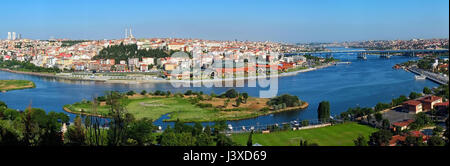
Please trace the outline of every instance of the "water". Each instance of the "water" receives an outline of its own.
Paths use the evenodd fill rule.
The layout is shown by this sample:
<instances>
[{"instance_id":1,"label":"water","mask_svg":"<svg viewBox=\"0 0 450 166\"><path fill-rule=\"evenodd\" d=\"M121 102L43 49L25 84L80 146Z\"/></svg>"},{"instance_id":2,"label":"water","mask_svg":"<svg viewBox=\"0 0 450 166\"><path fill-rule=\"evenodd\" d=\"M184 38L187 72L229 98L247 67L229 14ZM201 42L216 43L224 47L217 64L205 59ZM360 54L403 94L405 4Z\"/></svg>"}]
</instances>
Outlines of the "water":
<instances>
[{"instance_id":1,"label":"water","mask_svg":"<svg viewBox=\"0 0 450 166\"><path fill-rule=\"evenodd\" d=\"M343 64L287 77L281 77L278 82L279 86L278 95L285 94L295 95L311 105L306 109L299 111L293 111L258 117L257 118L227 122L235 126L255 126L286 122L294 120L300 121L305 119L314 121L317 117L317 111L318 103L324 100L330 101L331 107L331 115L337 115L351 107L361 106L362 107L372 107L379 102L389 102L393 99L401 95L409 95L411 91L421 92L424 87L434 87L439 85L428 80L414 80L414 74L401 70L396 70L392 69L393 65L410 60L414 60L416 58L394 56L390 59L382 59L377 56L369 55L367 60L358 60L355 54L333 54L334 58L352 62L351 64ZM111 84L99 83L88 81L67 81L41 77L4 72L0 71L0 79L19 79L30 80L36 83L36 88L30 89L12 91L5 93L0 93L0 101L5 101L10 108L23 110L31 103L33 107L40 108L49 111L63 112L62 107L66 104L70 104L86 99L92 99L93 96L101 96L106 91L114 90L123 92L131 90L138 92L142 91L169 90L173 92L183 92L189 89L196 91L202 91L208 94L212 92L219 94L225 92L228 88L173 88L169 83L156 83L127 85L121 84ZM251 96L259 96L260 87L235 88L241 92L247 92ZM156 125L166 126L167 124L160 119L155 122ZM70 114L71 119L76 115Z\"/></svg>"}]
</instances>

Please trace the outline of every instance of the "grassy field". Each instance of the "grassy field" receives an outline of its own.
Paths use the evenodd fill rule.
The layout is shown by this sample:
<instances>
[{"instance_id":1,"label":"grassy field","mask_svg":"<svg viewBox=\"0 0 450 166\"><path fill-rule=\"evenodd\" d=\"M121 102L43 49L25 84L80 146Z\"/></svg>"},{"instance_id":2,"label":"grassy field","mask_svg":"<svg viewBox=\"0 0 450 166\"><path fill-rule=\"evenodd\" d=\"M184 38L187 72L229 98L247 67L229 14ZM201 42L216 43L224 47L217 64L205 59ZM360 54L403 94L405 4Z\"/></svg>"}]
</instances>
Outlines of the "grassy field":
<instances>
[{"instance_id":1,"label":"grassy field","mask_svg":"<svg viewBox=\"0 0 450 166\"><path fill-rule=\"evenodd\" d=\"M202 122L224 120L233 120L256 117L262 115L279 112L284 110L263 112L259 109L266 106L267 99L253 98L249 98L247 103L242 103L239 107L233 106L233 101L225 107L223 99L216 98L209 100L200 101L201 104L211 104L211 107L201 107L195 104L193 104L189 101L189 97L176 97L172 96L168 97L160 96L149 96L135 95L130 97L127 99L122 99L122 101L129 113L133 114L136 119L140 119L145 117L154 120L158 119L165 114L169 114L169 118L164 121L175 121L178 119L185 122ZM107 116L110 108L108 105L97 106L97 113L92 112L92 103L85 101L83 102L75 103L71 105L66 105L64 110L73 113L82 113L92 115L96 115Z\"/></svg>"},{"instance_id":2,"label":"grassy field","mask_svg":"<svg viewBox=\"0 0 450 166\"><path fill-rule=\"evenodd\" d=\"M368 136L372 133L377 131L377 129L368 126L355 123L346 123L327 127L294 131L285 131L275 132L267 134L253 134L253 143L258 143L264 146L299 146L299 140L306 140L310 143L316 143L320 146L354 146L353 140L357 138L360 134L361 135L365 136L368 141ZM248 138L249 134L247 133L245 134L236 134L232 135L232 140L242 145L246 145Z\"/></svg>"},{"instance_id":3,"label":"grassy field","mask_svg":"<svg viewBox=\"0 0 450 166\"><path fill-rule=\"evenodd\" d=\"M0 91L4 91L17 90L21 89L34 88L35 86L35 85L32 81L24 80L0 80Z\"/></svg>"}]
</instances>

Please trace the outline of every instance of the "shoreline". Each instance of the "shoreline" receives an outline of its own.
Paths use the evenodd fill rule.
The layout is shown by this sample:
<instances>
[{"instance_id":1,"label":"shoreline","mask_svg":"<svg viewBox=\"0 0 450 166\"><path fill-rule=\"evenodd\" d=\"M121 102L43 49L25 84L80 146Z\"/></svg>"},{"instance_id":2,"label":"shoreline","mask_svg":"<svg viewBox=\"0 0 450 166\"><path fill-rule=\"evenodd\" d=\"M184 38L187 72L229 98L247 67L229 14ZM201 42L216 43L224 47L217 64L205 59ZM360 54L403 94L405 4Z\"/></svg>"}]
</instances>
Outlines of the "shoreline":
<instances>
[{"instance_id":1,"label":"shoreline","mask_svg":"<svg viewBox=\"0 0 450 166\"><path fill-rule=\"evenodd\" d=\"M309 107L309 103L305 102L304 103L304 104L300 106L295 107L291 107L275 111L268 111L268 112L257 115L245 117L229 119L224 119L222 120L229 121L236 121L249 119L256 118L262 116L264 116L272 114L276 114L284 112L300 110L303 110ZM216 122L214 121L205 121L199 120L201 121L181 121L184 123L193 123L198 122L202 123L209 122ZM176 120L170 120L166 119L162 121L165 122L176 122ZM218 121L217 119L216 121Z\"/></svg>"},{"instance_id":2,"label":"shoreline","mask_svg":"<svg viewBox=\"0 0 450 166\"><path fill-rule=\"evenodd\" d=\"M34 82L27 80L0 80L1 81L28 81L28 82L30 85L16 87L12 88L0 89L1 94L2 93L5 93L9 91L18 90L31 89L36 88L36 84Z\"/></svg>"},{"instance_id":3,"label":"shoreline","mask_svg":"<svg viewBox=\"0 0 450 166\"><path fill-rule=\"evenodd\" d=\"M231 119L223 119L221 120L230 121L236 121L255 118L262 116L271 115L269 114L274 114L291 111L302 110L303 110L309 107L309 103L308 102L304 102L304 104L300 106L295 107L291 107L275 111L270 111L257 115L253 114L249 116L244 117L240 117ZM81 112L77 112L73 111L67 107L65 106L64 105L63 110L68 113L90 116L92 116L102 118L109 118L109 117L91 113ZM207 120L203 121L203 120L196 121L192 121L186 120L188 121L181 121L184 123L193 123L198 122L202 123L209 122L214 122L219 120L211 121ZM163 119L162 122L167 122L169 123L176 122L176 120ZM160 118L153 120L153 122L154 122L162 118L162 115Z\"/></svg>"},{"instance_id":4,"label":"shoreline","mask_svg":"<svg viewBox=\"0 0 450 166\"><path fill-rule=\"evenodd\" d=\"M227 78L216 79L184 80L166 80L168 79L160 80L119 80L97 79L93 79L75 78L48 73L43 73L29 72L12 70L8 69L0 68L0 71L8 72L12 73L30 75L42 77L46 77L60 79L75 81L90 81L102 83L119 84L134 84L157 83L192 83L194 84L210 82L224 82L253 80L260 79L273 78L277 78L296 75L300 73L308 72L332 66L336 64L336 62L331 63L311 68L305 69L289 72L284 73L280 73L277 75L273 75L255 76L249 77Z\"/></svg>"}]
</instances>

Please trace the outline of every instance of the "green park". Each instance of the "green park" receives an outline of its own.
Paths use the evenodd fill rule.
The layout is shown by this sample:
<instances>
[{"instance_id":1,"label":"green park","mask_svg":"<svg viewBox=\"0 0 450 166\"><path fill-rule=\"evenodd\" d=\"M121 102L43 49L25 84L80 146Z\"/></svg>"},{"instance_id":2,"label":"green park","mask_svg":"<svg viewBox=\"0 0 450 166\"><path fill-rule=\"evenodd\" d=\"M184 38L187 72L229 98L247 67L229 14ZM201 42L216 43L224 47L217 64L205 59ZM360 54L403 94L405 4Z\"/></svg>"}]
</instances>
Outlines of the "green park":
<instances>
[{"instance_id":1,"label":"green park","mask_svg":"<svg viewBox=\"0 0 450 166\"><path fill-rule=\"evenodd\" d=\"M354 146L354 140L360 136L364 136L368 140L369 136L373 133L379 130L366 125L362 125L352 122L351 123L337 124L332 126L310 129L299 130L293 131L278 131L270 133L264 134L260 133L256 133L252 135L252 139L253 143L257 143L266 146L298 146L300 143L300 141L307 141L311 144L316 144L320 146ZM246 145L250 133L244 133L242 134L234 134L231 136L233 141L240 145Z\"/></svg>"},{"instance_id":2,"label":"green park","mask_svg":"<svg viewBox=\"0 0 450 166\"><path fill-rule=\"evenodd\" d=\"M80 102L64 106L64 110L71 113L106 117L110 115L112 106L111 105L111 100L117 100L123 108L137 119L146 118L156 120L165 115L169 117L163 121L175 121L179 120L185 122L202 122L228 120L237 120L286 111L305 109L309 103L299 100L297 96L283 95L272 98L260 98L250 97L245 93L240 93L232 89L220 95L207 95L200 92L196 92L188 91L184 94L180 93L174 94L170 92L165 92L157 91L153 93L142 92L139 94L132 92L128 92L124 95L117 92L112 92L108 95L99 97L91 101L84 100ZM116 99L112 99L112 96L116 96Z\"/></svg>"},{"instance_id":3,"label":"green park","mask_svg":"<svg viewBox=\"0 0 450 166\"><path fill-rule=\"evenodd\" d=\"M32 88L35 88L35 84L31 81L25 80L0 80L0 91L5 91L16 90Z\"/></svg>"}]
</instances>

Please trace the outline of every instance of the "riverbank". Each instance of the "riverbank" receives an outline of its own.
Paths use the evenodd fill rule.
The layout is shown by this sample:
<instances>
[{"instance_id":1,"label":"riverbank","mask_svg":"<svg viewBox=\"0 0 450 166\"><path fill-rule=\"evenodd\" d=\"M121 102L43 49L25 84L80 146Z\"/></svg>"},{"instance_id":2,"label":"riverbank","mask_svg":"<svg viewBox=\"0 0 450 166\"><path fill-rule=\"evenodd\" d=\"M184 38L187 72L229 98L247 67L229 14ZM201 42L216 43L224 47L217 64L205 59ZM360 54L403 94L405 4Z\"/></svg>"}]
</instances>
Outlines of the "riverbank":
<instances>
[{"instance_id":1,"label":"riverbank","mask_svg":"<svg viewBox=\"0 0 450 166\"><path fill-rule=\"evenodd\" d=\"M159 119L165 115L169 115L167 119L162 120L166 122L173 122L179 120L187 123L192 122L209 122L225 120L230 121L240 120L254 118L260 116L284 112L305 109L310 105L306 102L300 102L301 104L297 106L287 107L276 109L271 109L267 102L271 99L263 98L256 98L250 97L244 102L238 105L234 104L236 99L220 98L212 98L207 95L202 95L202 100L198 101L198 96L194 95L181 97L173 95L169 96L141 95L136 94L122 99L120 101L128 111L131 114L137 119L147 118L150 119L155 120ZM70 113L101 117L109 117L110 107L104 102L97 103L93 111L93 102L89 101L83 101L81 102L63 106L63 110Z\"/></svg>"},{"instance_id":2,"label":"riverbank","mask_svg":"<svg viewBox=\"0 0 450 166\"><path fill-rule=\"evenodd\" d=\"M316 70L328 67L335 65L335 63L329 63L311 68L298 70L289 72L280 73L272 75L266 75L246 77L230 78L208 79L181 80L167 79L144 79L140 80L134 79L109 79L101 77L94 78L88 77L75 77L69 76L73 73L63 73L59 74L55 73L42 73L30 72L18 71L7 69L0 69L0 71L10 72L13 73L31 75L43 77L47 77L61 79L76 81L92 81L104 83L117 84L134 84L157 83L191 83L196 84L201 83L224 82L228 82L241 81L272 78L291 76L297 75L297 74Z\"/></svg>"},{"instance_id":3,"label":"riverbank","mask_svg":"<svg viewBox=\"0 0 450 166\"><path fill-rule=\"evenodd\" d=\"M18 90L25 89L34 88L36 87L34 83L32 81L24 80L0 80L0 92L5 92L13 90Z\"/></svg>"},{"instance_id":4,"label":"riverbank","mask_svg":"<svg viewBox=\"0 0 450 166\"><path fill-rule=\"evenodd\" d=\"M357 138L362 135L368 140L370 134L377 131L377 129L364 125L357 124L352 122L353 123L348 123L340 124L324 127L292 131L278 131L270 133L265 134L259 133L254 133L252 136L252 142L260 144L264 146L299 146L299 140L306 141L310 144L314 143L320 146L355 146L353 141ZM231 139L241 145L246 145L250 133L243 133L241 134L232 134Z\"/></svg>"}]
</instances>

